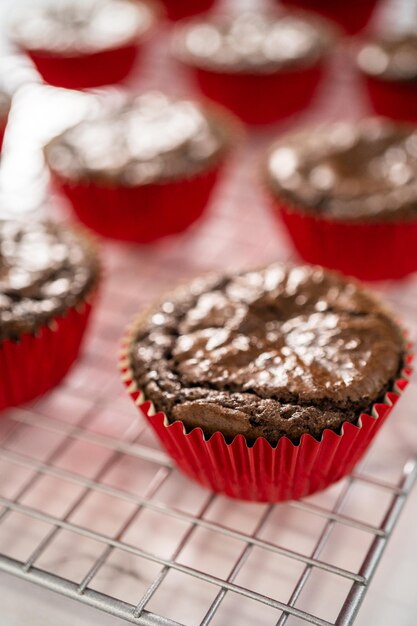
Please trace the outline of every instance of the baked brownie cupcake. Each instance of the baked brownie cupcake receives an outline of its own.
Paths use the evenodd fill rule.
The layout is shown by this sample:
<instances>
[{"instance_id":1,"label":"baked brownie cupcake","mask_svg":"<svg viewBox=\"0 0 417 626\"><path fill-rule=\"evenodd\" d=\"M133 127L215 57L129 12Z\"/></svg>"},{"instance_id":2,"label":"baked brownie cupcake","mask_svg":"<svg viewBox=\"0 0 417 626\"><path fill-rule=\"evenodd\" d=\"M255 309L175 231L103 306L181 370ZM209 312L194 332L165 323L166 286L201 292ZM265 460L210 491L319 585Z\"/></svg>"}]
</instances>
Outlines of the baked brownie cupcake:
<instances>
[{"instance_id":1,"label":"baked brownie cupcake","mask_svg":"<svg viewBox=\"0 0 417 626\"><path fill-rule=\"evenodd\" d=\"M348 2L333 0L280 0L281 3L290 7L295 7L311 11L333 21L339 26L348 34L355 34L361 31L367 26L371 19L379 0L349 0Z\"/></svg>"},{"instance_id":2,"label":"baked brownie cupcake","mask_svg":"<svg viewBox=\"0 0 417 626\"><path fill-rule=\"evenodd\" d=\"M244 13L238 16L216 16L192 20L178 27L173 42L174 53L181 62L190 68L200 89L207 97L220 103L232 111L249 124L263 124L275 122L308 106L315 93L334 43L334 30L326 21L301 12L274 12L270 13Z\"/></svg>"},{"instance_id":3,"label":"baked brownie cupcake","mask_svg":"<svg viewBox=\"0 0 417 626\"><path fill-rule=\"evenodd\" d=\"M5 132L11 107L11 97L7 92L0 88L0 152L2 148Z\"/></svg>"},{"instance_id":4,"label":"baked brownie cupcake","mask_svg":"<svg viewBox=\"0 0 417 626\"><path fill-rule=\"evenodd\" d=\"M184 471L206 486L234 497L271 501L305 496L337 480L349 472L362 455L387 414L386 394L406 383L396 383L408 363L407 348L401 331L391 316L373 296L358 284L318 267L275 265L260 270L234 275L199 279L169 295L135 322L124 345L121 366L130 391L169 453Z\"/></svg>"},{"instance_id":5,"label":"baked brownie cupcake","mask_svg":"<svg viewBox=\"0 0 417 626\"><path fill-rule=\"evenodd\" d=\"M43 393L59 382L77 357L89 316L100 273L96 247L88 237L80 232L71 230L65 226L47 222L0 220L0 409L27 401Z\"/></svg>"},{"instance_id":6,"label":"baked brownie cupcake","mask_svg":"<svg viewBox=\"0 0 417 626\"><path fill-rule=\"evenodd\" d=\"M47 163L58 186L69 199L78 218L100 234L115 239L146 243L184 230L200 217L206 207L219 173L230 151L234 126L228 115L217 109L186 100L173 100L157 92L150 92L115 110L103 112L94 119L84 121L60 135L48 144L45 151Z\"/></svg>"},{"instance_id":7,"label":"baked brownie cupcake","mask_svg":"<svg viewBox=\"0 0 417 626\"><path fill-rule=\"evenodd\" d=\"M174 21L193 16L200 13L210 10L214 7L216 0L160 0L165 9L165 11L169 19Z\"/></svg>"},{"instance_id":8,"label":"baked brownie cupcake","mask_svg":"<svg viewBox=\"0 0 417 626\"><path fill-rule=\"evenodd\" d=\"M399 124L380 118L371 118L356 122L343 122L291 133L281 137L269 151L266 164L266 186L273 200L274 212L282 219L297 250L303 259L342 271L347 274L368 280L399 278L417 270L417 256L415 252L417 244L417 132L415 127Z\"/></svg>"},{"instance_id":9,"label":"baked brownie cupcake","mask_svg":"<svg viewBox=\"0 0 417 626\"><path fill-rule=\"evenodd\" d=\"M382 36L369 39L360 45L356 58L357 66L364 78L372 105L376 113L400 120L417 123L417 32L400 35Z\"/></svg>"},{"instance_id":10,"label":"baked brownie cupcake","mask_svg":"<svg viewBox=\"0 0 417 626\"><path fill-rule=\"evenodd\" d=\"M42 8L26 11L14 28L14 38L20 48L24 50L32 60L45 82L55 86L77 89L90 88L119 82L128 75L141 51L145 40L156 21L156 11L147 0L65 0L64 4L50 2Z\"/></svg>"}]
</instances>

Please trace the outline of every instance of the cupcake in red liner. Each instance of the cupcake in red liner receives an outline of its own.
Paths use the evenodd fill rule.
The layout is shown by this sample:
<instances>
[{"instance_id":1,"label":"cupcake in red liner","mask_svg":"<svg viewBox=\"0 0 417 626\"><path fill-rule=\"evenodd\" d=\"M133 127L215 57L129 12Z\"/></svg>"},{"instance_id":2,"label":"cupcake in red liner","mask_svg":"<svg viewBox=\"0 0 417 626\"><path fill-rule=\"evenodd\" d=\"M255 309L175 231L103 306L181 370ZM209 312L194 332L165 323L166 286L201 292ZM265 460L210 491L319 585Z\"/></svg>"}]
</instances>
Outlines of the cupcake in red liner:
<instances>
[{"instance_id":1,"label":"cupcake in red liner","mask_svg":"<svg viewBox=\"0 0 417 626\"><path fill-rule=\"evenodd\" d=\"M318 267L275 265L261 270L226 276L212 276L199 279L169 295L135 321L123 341L120 359L122 377L133 400L154 430L166 450L181 470L207 488L234 498L274 502L300 498L324 488L348 474L363 455L406 386L410 372L411 358L403 333L390 314L376 298L357 283Z\"/></svg>"},{"instance_id":2,"label":"cupcake in red liner","mask_svg":"<svg viewBox=\"0 0 417 626\"><path fill-rule=\"evenodd\" d=\"M52 388L63 378L77 357L88 322L99 280L100 270L95 244L84 234L50 222L0 220L0 409L20 404L30 400Z\"/></svg>"},{"instance_id":3,"label":"cupcake in red liner","mask_svg":"<svg viewBox=\"0 0 417 626\"><path fill-rule=\"evenodd\" d=\"M0 152L1 152L3 144L4 137L7 125L9 114L11 106L11 98L8 93L0 89Z\"/></svg>"},{"instance_id":4,"label":"cupcake in red liner","mask_svg":"<svg viewBox=\"0 0 417 626\"><path fill-rule=\"evenodd\" d=\"M269 151L266 161L265 182L274 213L285 226L299 255L306 261L319 264L365 280L399 279L417 270L417 154L417 133L414 127L391 122L382 118L371 118L356 122L342 122L290 133L281 137Z\"/></svg>"},{"instance_id":5,"label":"cupcake in red liner","mask_svg":"<svg viewBox=\"0 0 417 626\"><path fill-rule=\"evenodd\" d=\"M202 93L230 110L246 123L252 125L262 125L276 122L300 111L310 104L320 83L335 40L335 30L325 21L303 12L273 12L269 13L244 13L237 16L215 16L191 20L178 27L173 40L173 54L189 69Z\"/></svg>"},{"instance_id":6,"label":"cupcake in red liner","mask_svg":"<svg viewBox=\"0 0 417 626\"><path fill-rule=\"evenodd\" d=\"M147 243L185 230L202 215L207 205L220 172L228 156L237 127L229 115L213 107L184 100L172 100L160 93L153 92L143 95L116 110L106 111L94 119L84 121L52 140L45 148L46 159L56 185L68 198L77 217L89 227L104 236L119 240Z\"/></svg>"},{"instance_id":7,"label":"cupcake in red liner","mask_svg":"<svg viewBox=\"0 0 417 626\"><path fill-rule=\"evenodd\" d=\"M280 0L282 4L292 7L298 8L314 12L334 22L348 34L352 35L361 31L366 28L372 17L379 0L351 0L347 2L332 0Z\"/></svg>"},{"instance_id":8,"label":"cupcake in red liner","mask_svg":"<svg viewBox=\"0 0 417 626\"><path fill-rule=\"evenodd\" d=\"M157 16L154 6L145 0L66 0L64 4L49 3L43 8L25 12L15 26L13 35L17 44L31 59L45 82L54 86L75 89L87 89L120 82L127 77L142 52L144 42L155 25Z\"/></svg>"},{"instance_id":9,"label":"cupcake in red liner","mask_svg":"<svg viewBox=\"0 0 417 626\"><path fill-rule=\"evenodd\" d=\"M417 123L417 33L406 33L404 34L394 34L370 38L360 45L356 57L356 63L366 86L371 104L374 110L378 114L402 121Z\"/></svg>"},{"instance_id":10,"label":"cupcake in red liner","mask_svg":"<svg viewBox=\"0 0 417 626\"><path fill-rule=\"evenodd\" d=\"M191 17L204 12L208 11L214 7L216 0L194 0L190 2L190 0L159 0L164 7L167 16L170 20L175 21L182 19Z\"/></svg>"}]
</instances>

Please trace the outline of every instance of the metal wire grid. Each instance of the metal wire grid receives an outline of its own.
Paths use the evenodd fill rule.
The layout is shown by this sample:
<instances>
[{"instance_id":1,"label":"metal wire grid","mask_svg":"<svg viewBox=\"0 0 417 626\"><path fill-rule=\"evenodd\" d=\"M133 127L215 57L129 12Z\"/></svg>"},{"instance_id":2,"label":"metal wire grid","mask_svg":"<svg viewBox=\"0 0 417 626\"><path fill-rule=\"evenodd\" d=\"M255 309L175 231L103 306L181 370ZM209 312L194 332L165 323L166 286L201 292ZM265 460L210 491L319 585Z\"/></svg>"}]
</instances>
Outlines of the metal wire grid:
<instances>
[{"instance_id":1,"label":"metal wire grid","mask_svg":"<svg viewBox=\"0 0 417 626\"><path fill-rule=\"evenodd\" d=\"M291 255L285 240L276 229L254 180L254 169L261 141L237 156L217 194L210 214L199 228L175 240L145 251L108 244L105 251L109 271L102 298L87 344L85 354L58 390L26 407L7 412L0 421L0 569L137 624L284 624L352 625L392 531L417 476L417 456L407 460L405 446L400 444L398 457L391 455L389 472L380 436L371 453L370 471L362 469L330 489L307 500L274 506L236 503L210 494L181 477L161 450L121 388L115 368L115 355L121 330L138 309L174 283L212 268L248 267ZM18 171L22 150L17 133L29 111L36 117L37 97L40 112L54 96L59 110L62 94L41 94L35 89L20 101L20 119L14 120L16 149L2 169L24 179L29 172L40 173L34 164ZM310 118L339 117L343 103L350 102L349 115L361 113L361 97L351 98L352 77L342 71L337 94L325 93ZM386 293L415 331L415 280L405 285L385 287ZM172 84L169 67L165 66L157 81ZM149 86L153 85L155 63L160 52L148 67ZM388 439L395 439L395 427L387 425ZM21 132L27 144L32 126ZM43 113L45 126L54 105ZM182 91L181 76L175 88Z\"/></svg>"},{"instance_id":2,"label":"metal wire grid","mask_svg":"<svg viewBox=\"0 0 417 626\"><path fill-rule=\"evenodd\" d=\"M123 390L115 370L115 354L121 329L134 312L157 291L163 291L177 277L199 272L201 257L189 259L189 266L182 261L195 247L196 236L205 265L213 266L218 250L212 241L212 221L225 235L220 263L236 257L236 251L229 247L236 236L233 212L229 204L240 207L230 195L243 193L244 171L231 172L232 182L225 183L207 226L182 238L182 245L164 244L157 252L107 246L109 275L83 359L66 379L62 387L25 408L7 412L0 423L0 547L0 569L59 592L137 624L188 624L231 623L221 614L224 603L233 594L267 607L271 612L258 622L264 624L310 623L322 626L352 624L381 556L417 474L417 461L411 458L406 464L394 459L391 475L400 475L397 482L376 477L374 472L359 471L330 490L306 500L276 506L254 505L252 524L246 529L209 514L220 500L224 509L240 512L242 506L211 494L182 479L153 439ZM202 606L203 614L179 621L162 612L151 607L172 572L209 585L214 591ZM300 603L304 591L316 571L345 582L338 611L331 620ZM128 602L110 584L105 594L97 584L116 552L140 558L142 565L128 576L133 580L135 601ZM199 530L214 534L225 552L230 544L239 546L220 573L205 568L205 546L198 544L191 562L183 558ZM354 568L334 560L332 551L323 556L335 532L341 528L367 538ZM289 578L272 593L260 592L251 580L259 566L260 552L281 558L268 575ZM169 546L159 551L157 542L149 546L141 540L144 511L162 518L156 532L169 539ZM413 283L407 287L388 288L388 294L410 320L414 316ZM343 510L358 485L366 488L369 507L361 517ZM98 547L74 574L70 562L81 558L74 548L81 539L93 541ZM241 259L253 251L253 242L245 242L245 233L254 233L257 224L248 215L239 233ZM18 551L21 525L13 523L17 516L24 517L23 531L30 536L31 524L43 526L24 553ZM280 537L291 525L293 512L299 515L301 530L291 545ZM96 524L96 518L107 517L122 505L128 505L106 531ZM315 517L319 523L309 547L299 544ZM88 513L92 494L111 499ZM259 565L251 567L251 576L241 577L256 550ZM268 256L268 241L260 238L256 246L259 255ZM262 534L275 514L282 527L272 526L273 534ZM181 503L184 489L194 501L192 508ZM171 540L172 523L182 524L182 531ZM296 572L286 576L289 560L299 565ZM379 516L373 517L371 507L382 499ZM73 540L58 546L63 533L71 533ZM117 477L117 469L125 463L132 470ZM113 568L107 576L111 579L121 573ZM54 494L50 484L42 485L45 478L54 481ZM57 495L63 504L57 509L54 502ZM164 265L163 258L171 259L172 265ZM25 471L14 480L16 470ZM161 492L168 486L169 498Z\"/></svg>"},{"instance_id":3,"label":"metal wire grid","mask_svg":"<svg viewBox=\"0 0 417 626\"><path fill-rule=\"evenodd\" d=\"M291 615L305 622L323 626L352 624L363 597L417 474L417 461L411 460L404 466L401 478L395 485L358 472L344 481L331 508L327 509L310 501L294 502L277 506L266 505L261 507L256 525L250 534L205 517L217 497L205 491L195 515L158 500L158 493L170 477L177 475L169 460L161 451L140 442L145 429L143 423L138 429L133 421L126 432L133 431L134 437L117 438L91 430L91 422L104 399L100 398L79 422L74 424L44 415L33 410L16 410L9 413L3 423L4 436L0 453L0 462L7 463L11 474L16 466L32 472L12 497L0 496L0 504L4 507L0 515L0 527L14 512L25 516L29 523L36 520L46 524L47 530L25 559L20 560L4 555L0 557L0 569L59 592L137 624L173 624L177 622L146 609L150 601L157 593L170 571L174 570L215 586L217 592L198 624L210 624L227 594L234 593L276 609L276 620L270 622L282 626ZM121 550L156 564L161 568L135 605L94 590L94 580L114 550ZM238 584L235 580L255 547L296 561L304 567L287 601L282 601ZM261 538L260 534L273 511L280 508L297 510L324 519L324 524L311 553L307 554ZM63 530L100 543L101 550L78 583L36 565ZM228 574L223 578L183 564L179 558L197 528L208 530L221 536L224 542L235 539L243 546ZM297 601L314 569L340 577L349 583L350 588L334 623L296 607ZM167 529L173 519L183 522L189 527L171 554L160 555L129 542L124 538L127 530L145 509L162 515ZM102 494L133 505L115 534L109 535L72 521L73 514L82 508L91 493ZM372 541L359 569L355 571L334 565L320 556L336 524L368 534ZM354 485L360 483L373 490L382 491L389 495L387 510L380 524L374 525L343 513L342 507ZM45 512L45 502L38 508L24 503L25 496L35 489L42 477L58 479L63 485L73 485L82 488L61 516ZM108 484L103 479L120 460L127 457L135 458L140 464L152 464L154 468L141 495ZM57 461L76 442L108 451L104 462L96 464L91 477L60 465ZM24 442L24 453L14 451L20 447L14 445L22 428L36 429L45 438L49 433L58 436L59 443L40 461ZM79 397L79 389L64 388L68 396ZM72 555L68 551L63 558L70 560Z\"/></svg>"}]
</instances>

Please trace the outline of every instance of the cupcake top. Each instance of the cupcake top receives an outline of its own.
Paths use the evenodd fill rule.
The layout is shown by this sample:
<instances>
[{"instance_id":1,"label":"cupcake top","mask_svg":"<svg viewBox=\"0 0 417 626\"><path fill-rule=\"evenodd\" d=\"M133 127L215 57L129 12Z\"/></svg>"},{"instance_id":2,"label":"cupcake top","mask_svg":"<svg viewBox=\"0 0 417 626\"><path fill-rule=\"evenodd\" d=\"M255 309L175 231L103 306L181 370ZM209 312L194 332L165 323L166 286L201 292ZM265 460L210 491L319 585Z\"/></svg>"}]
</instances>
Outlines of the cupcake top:
<instances>
[{"instance_id":1,"label":"cupcake top","mask_svg":"<svg viewBox=\"0 0 417 626\"><path fill-rule=\"evenodd\" d=\"M389 81L410 81L417 82L417 31L411 33L387 35L373 38L368 40L360 46L357 56L357 63L359 68L366 74Z\"/></svg>"},{"instance_id":2,"label":"cupcake top","mask_svg":"<svg viewBox=\"0 0 417 626\"><path fill-rule=\"evenodd\" d=\"M187 100L173 100L156 91L144 95L116 110L104 111L95 118L84 121L66 131L47 145L45 151L48 163L58 174L77 179L84 177L118 182L127 185L136 185L180 178L203 170L215 163L229 145L229 140L224 117L218 111Z\"/></svg>"},{"instance_id":3,"label":"cupcake top","mask_svg":"<svg viewBox=\"0 0 417 626\"><path fill-rule=\"evenodd\" d=\"M155 21L155 12L148 3L141 0L65 0L64 3L49 2L44 7L26 11L14 28L14 34L16 39L22 47L31 50L45 50L56 53L67 54L82 52L92 52L117 46L127 41L136 39L148 31Z\"/></svg>"},{"instance_id":4,"label":"cupcake top","mask_svg":"<svg viewBox=\"0 0 417 626\"><path fill-rule=\"evenodd\" d=\"M312 15L301 12L287 12L259 13L249 12L234 16L218 16L192 20L179 27L174 38L174 53L185 62L202 68L227 72L259 73L306 67L314 65L328 52L334 37L333 28L324 21Z\"/></svg>"},{"instance_id":5,"label":"cupcake top","mask_svg":"<svg viewBox=\"0 0 417 626\"><path fill-rule=\"evenodd\" d=\"M34 333L43 325L64 314L68 309L84 301L96 284L99 274L99 267L96 250L86 237L64 226L49 222L41 222L9 220L0 220L0 340L7 339L17 340L23 333Z\"/></svg>"},{"instance_id":6,"label":"cupcake top","mask_svg":"<svg viewBox=\"0 0 417 626\"><path fill-rule=\"evenodd\" d=\"M152 400L157 411L163 410L170 421L181 420L187 428L200 426L207 436L220 430L228 439L241 432L249 441L262 436L274 444L283 434L296 442L304 432L319 437L325 428L339 429L345 421L356 422L361 412L370 410L372 403L382 398L402 368L405 349L400 330L379 302L360 285L321 268L275 264L261 270L227 276L202 278L174 292L140 320L133 333L128 356L133 378L148 400Z\"/></svg>"},{"instance_id":7,"label":"cupcake top","mask_svg":"<svg viewBox=\"0 0 417 626\"><path fill-rule=\"evenodd\" d=\"M301 210L333 219L347 221L411 220L417 218L417 132L414 127L395 123L381 118L372 118L356 122L340 122L312 129L294 132L281 137L269 152L267 160L267 180L272 191Z\"/></svg>"}]
</instances>

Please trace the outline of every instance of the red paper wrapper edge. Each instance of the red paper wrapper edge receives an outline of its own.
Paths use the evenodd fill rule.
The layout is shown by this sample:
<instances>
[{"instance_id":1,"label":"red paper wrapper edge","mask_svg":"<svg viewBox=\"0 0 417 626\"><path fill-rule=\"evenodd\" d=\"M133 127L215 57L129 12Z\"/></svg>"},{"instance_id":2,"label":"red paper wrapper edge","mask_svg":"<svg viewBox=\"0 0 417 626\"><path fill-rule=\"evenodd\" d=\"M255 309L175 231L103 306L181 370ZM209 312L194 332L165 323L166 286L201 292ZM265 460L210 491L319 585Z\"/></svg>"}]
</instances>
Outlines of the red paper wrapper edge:
<instances>
[{"instance_id":1,"label":"red paper wrapper edge","mask_svg":"<svg viewBox=\"0 0 417 626\"><path fill-rule=\"evenodd\" d=\"M42 326L36 335L29 333L23 334L18 341L4 340L0 343L0 409L18 405L28 401L44 393L59 383L68 371L78 355L93 305L90 297L89 300L69 309L63 316L58 317L47 325Z\"/></svg>"},{"instance_id":2,"label":"red paper wrapper edge","mask_svg":"<svg viewBox=\"0 0 417 626\"><path fill-rule=\"evenodd\" d=\"M263 438L258 438L250 448L242 434L237 436L228 444L220 431L206 439L201 428L195 428L187 433L181 421L171 423L163 412L156 413L152 403L146 400L142 391L137 388L129 368L128 351L136 325L132 325L123 341L119 363L123 381L132 399L154 430L162 445L178 466L185 474L210 490L238 499L262 502L278 502L292 499L296 500L323 489L350 473L362 456L386 419L407 385L412 371L412 354L408 350L403 370L382 402L373 405L370 414L361 414L356 424L345 422L339 434L327 428L319 441L308 434L303 435L297 446L283 436L275 447Z\"/></svg>"},{"instance_id":3,"label":"red paper wrapper edge","mask_svg":"<svg viewBox=\"0 0 417 626\"><path fill-rule=\"evenodd\" d=\"M348 35L354 35L361 31L367 27L372 17L379 0L361 0L346 2L335 0L329 2L305 0L280 0L285 6L299 8L316 13L334 22L344 29Z\"/></svg>"},{"instance_id":4,"label":"red paper wrapper edge","mask_svg":"<svg viewBox=\"0 0 417 626\"><path fill-rule=\"evenodd\" d=\"M284 200L272 195L272 209L278 220L283 222L298 254L307 262L320 265L366 281L396 279L402 278L417 270L417 221L392 222L345 222L327 219L320 216L310 215L288 205Z\"/></svg>"},{"instance_id":5,"label":"red paper wrapper edge","mask_svg":"<svg viewBox=\"0 0 417 626\"><path fill-rule=\"evenodd\" d=\"M374 112L379 115L388 117L397 120L417 124L417 86L416 81L388 81L364 74L362 74Z\"/></svg>"},{"instance_id":6,"label":"red paper wrapper edge","mask_svg":"<svg viewBox=\"0 0 417 626\"><path fill-rule=\"evenodd\" d=\"M222 105L236 115L244 122L250 125L263 125L277 122L306 108L312 100L322 80L326 65L325 61L318 63L311 67L290 71L279 71L268 74L234 74L195 67L182 61L195 78L201 92L208 98ZM262 97L255 98L254 93Z\"/></svg>"},{"instance_id":7,"label":"red paper wrapper edge","mask_svg":"<svg viewBox=\"0 0 417 626\"><path fill-rule=\"evenodd\" d=\"M142 43L130 43L126 45L91 53L81 53L68 56L54 55L46 51L22 49L32 61L45 82L54 86L72 89L84 89L119 83L128 76L142 50Z\"/></svg>"},{"instance_id":8,"label":"red paper wrapper edge","mask_svg":"<svg viewBox=\"0 0 417 626\"><path fill-rule=\"evenodd\" d=\"M215 4L217 0L162 0L161 4L162 4L169 19L173 21L177 21L182 19L191 17L210 10Z\"/></svg>"},{"instance_id":9,"label":"red paper wrapper edge","mask_svg":"<svg viewBox=\"0 0 417 626\"><path fill-rule=\"evenodd\" d=\"M184 231L203 215L223 165L223 161L209 170L181 180L158 184L139 185L131 187L103 185L66 179L50 169L54 186L68 198L78 219L91 229L103 236L118 240L139 243L149 243L163 237Z\"/></svg>"}]
</instances>

